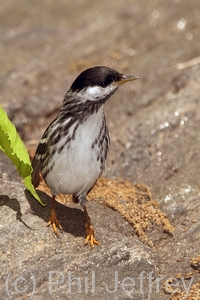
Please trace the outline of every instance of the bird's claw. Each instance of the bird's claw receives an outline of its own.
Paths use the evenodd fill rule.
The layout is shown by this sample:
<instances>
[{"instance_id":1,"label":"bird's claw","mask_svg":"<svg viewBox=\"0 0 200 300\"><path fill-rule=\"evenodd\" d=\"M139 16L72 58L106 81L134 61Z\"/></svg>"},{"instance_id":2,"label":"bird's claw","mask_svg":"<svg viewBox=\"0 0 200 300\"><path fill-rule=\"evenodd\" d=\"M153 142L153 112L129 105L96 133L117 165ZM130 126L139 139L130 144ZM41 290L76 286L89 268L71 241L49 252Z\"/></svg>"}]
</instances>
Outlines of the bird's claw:
<instances>
[{"instance_id":1,"label":"bird's claw","mask_svg":"<svg viewBox=\"0 0 200 300\"><path fill-rule=\"evenodd\" d=\"M59 234L57 228L61 229L59 230L63 230L63 229L59 222L57 218L56 213L54 208L52 208L51 211L48 223L47 222L47 226L52 225L53 230L55 234L59 237Z\"/></svg>"},{"instance_id":2,"label":"bird's claw","mask_svg":"<svg viewBox=\"0 0 200 300\"><path fill-rule=\"evenodd\" d=\"M95 239L94 234L94 230L91 225L90 225L86 222L85 226L86 230L86 234L85 245L89 243L87 242L90 242L90 245L93 249L94 245L99 245L100 243Z\"/></svg>"}]
</instances>

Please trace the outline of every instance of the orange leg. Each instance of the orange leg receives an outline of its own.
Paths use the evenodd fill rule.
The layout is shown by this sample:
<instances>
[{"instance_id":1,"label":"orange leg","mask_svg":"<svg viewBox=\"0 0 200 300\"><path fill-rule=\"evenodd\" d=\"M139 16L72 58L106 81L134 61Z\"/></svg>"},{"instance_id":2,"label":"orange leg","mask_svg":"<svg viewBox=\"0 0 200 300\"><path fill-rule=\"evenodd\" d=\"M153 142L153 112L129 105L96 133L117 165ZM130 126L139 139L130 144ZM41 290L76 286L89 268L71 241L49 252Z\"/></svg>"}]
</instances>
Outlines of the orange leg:
<instances>
[{"instance_id":1,"label":"orange leg","mask_svg":"<svg viewBox=\"0 0 200 300\"><path fill-rule=\"evenodd\" d=\"M52 206L50 214L49 220L47 224L48 227L51 223L54 232L58 237L59 235L59 234L57 230L58 227L61 230L63 230L62 227L59 222L57 218L55 208L54 209L55 200L56 196L54 194L52 197Z\"/></svg>"},{"instance_id":2,"label":"orange leg","mask_svg":"<svg viewBox=\"0 0 200 300\"><path fill-rule=\"evenodd\" d=\"M92 247L95 245L93 244L98 245L101 244L95 239L94 234L94 230L91 224L91 220L89 216L85 206L83 208L86 218L86 222L85 226L86 230L86 234L85 245L89 242L90 242L90 246Z\"/></svg>"}]
</instances>

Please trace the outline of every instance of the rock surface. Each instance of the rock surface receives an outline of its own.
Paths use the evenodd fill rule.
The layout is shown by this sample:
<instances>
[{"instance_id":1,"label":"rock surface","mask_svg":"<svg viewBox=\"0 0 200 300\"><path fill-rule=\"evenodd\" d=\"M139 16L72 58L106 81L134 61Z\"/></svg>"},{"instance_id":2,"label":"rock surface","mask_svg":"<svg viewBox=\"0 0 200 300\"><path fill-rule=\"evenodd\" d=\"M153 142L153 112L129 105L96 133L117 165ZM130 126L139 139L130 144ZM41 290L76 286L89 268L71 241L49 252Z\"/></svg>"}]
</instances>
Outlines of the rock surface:
<instances>
[{"instance_id":1,"label":"rock surface","mask_svg":"<svg viewBox=\"0 0 200 300\"><path fill-rule=\"evenodd\" d=\"M55 116L61 104L66 91L79 72L92 65L107 65L127 74L141 76L139 80L120 89L106 105L107 120L111 135L111 144L107 165L106 176L110 178L120 177L133 183L143 183L149 186L155 199L160 202L161 209L167 215L175 229L173 237L153 227L149 233L156 247L154 251L139 241L132 228L118 213L95 202L89 202L88 206L100 245L91 251L89 247L84 247L84 215L77 205L64 206L58 202L57 207L64 229L60 239L55 237L49 228L45 227L50 208L50 197L41 192L40 196L47 206L43 209L24 189L14 169L4 155L0 152L0 234L1 270L0 293L1 299L20 299L24 298L43 299L153 299L168 299L170 295L163 292L164 281L179 274L178 288L183 290L192 283L199 281L199 273L190 266L190 259L200 253L200 225L199 221L200 203L200 182L199 178L200 162L199 148L200 144L199 126L200 122L200 79L199 74L200 12L199 1L175 0L166 1L146 0L107 1L99 2L86 0L69 2L48 0L31 2L14 0L7 1L3 0L0 9L1 40L0 45L0 85L1 91L0 102L10 117L28 148L35 148L45 128ZM153 285L149 283L151 274L156 280Z\"/></svg>"}]
</instances>

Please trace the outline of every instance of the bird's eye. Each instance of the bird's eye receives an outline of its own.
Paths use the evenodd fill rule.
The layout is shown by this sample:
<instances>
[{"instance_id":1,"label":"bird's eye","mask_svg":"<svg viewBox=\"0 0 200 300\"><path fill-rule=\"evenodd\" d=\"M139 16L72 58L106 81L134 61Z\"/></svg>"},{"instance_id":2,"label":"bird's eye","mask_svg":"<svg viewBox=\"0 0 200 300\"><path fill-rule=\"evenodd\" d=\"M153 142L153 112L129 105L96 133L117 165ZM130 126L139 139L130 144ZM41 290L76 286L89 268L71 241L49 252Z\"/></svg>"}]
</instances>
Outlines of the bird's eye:
<instances>
[{"instance_id":1,"label":"bird's eye","mask_svg":"<svg viewBox=\"0 0 200 300\"><path fill-rule=\"evenodd\" d=\"M101 87L105 88L107 85L108 84L104 81L105 82L101 82Z\"/></svg>"}]
</instances>

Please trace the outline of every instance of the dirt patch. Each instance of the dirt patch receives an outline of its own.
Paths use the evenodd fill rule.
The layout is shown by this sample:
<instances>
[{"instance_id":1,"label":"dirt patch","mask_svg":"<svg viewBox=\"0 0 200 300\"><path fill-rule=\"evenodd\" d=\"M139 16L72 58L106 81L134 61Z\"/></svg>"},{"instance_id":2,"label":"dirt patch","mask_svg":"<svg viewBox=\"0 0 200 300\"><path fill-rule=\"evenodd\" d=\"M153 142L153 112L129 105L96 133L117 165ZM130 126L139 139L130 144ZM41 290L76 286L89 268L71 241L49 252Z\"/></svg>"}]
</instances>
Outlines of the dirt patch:
<instances>
[{"instance_id":1,"label":"dirt patch","mask_svg":"<svg viewBox=\"0 0 200 300\"><path fill-rule=\"evenodd\" d=\"M189 300L199 300L200 298L200 282L199 282L195 284L190 288L190 290L188 296L185 291L178 291L174 293L174 294L170 296L170 300L184 300L182 299Z\"/></svg>"},{"instance_id":2,"label":"dirt patch","mask_svg":"<svg viewBox=\"0 0 200 300\"><path fill-rule=\"evenodd\" d=\"M119 179L113 180L101 177L91 191L88 196L88 200L91 201L93 200L98 202L118 211L133 227L139 238L142 242L148 245L153 249L155 249L155 245L148 236L146 232L147 228L155 224L162 227L165 232L172 233L174 229L167 218L165 214L160 210L158 201L154 200L152 195L149 189L146 185L140 184L133 185L127 181L123 181ZM67 195L58 195L57 200L62 203L66 204L71 202L71 196ZM52 194L42 179L37 189L45 192L50 195Z\"/></svg>"}]
</instances>

